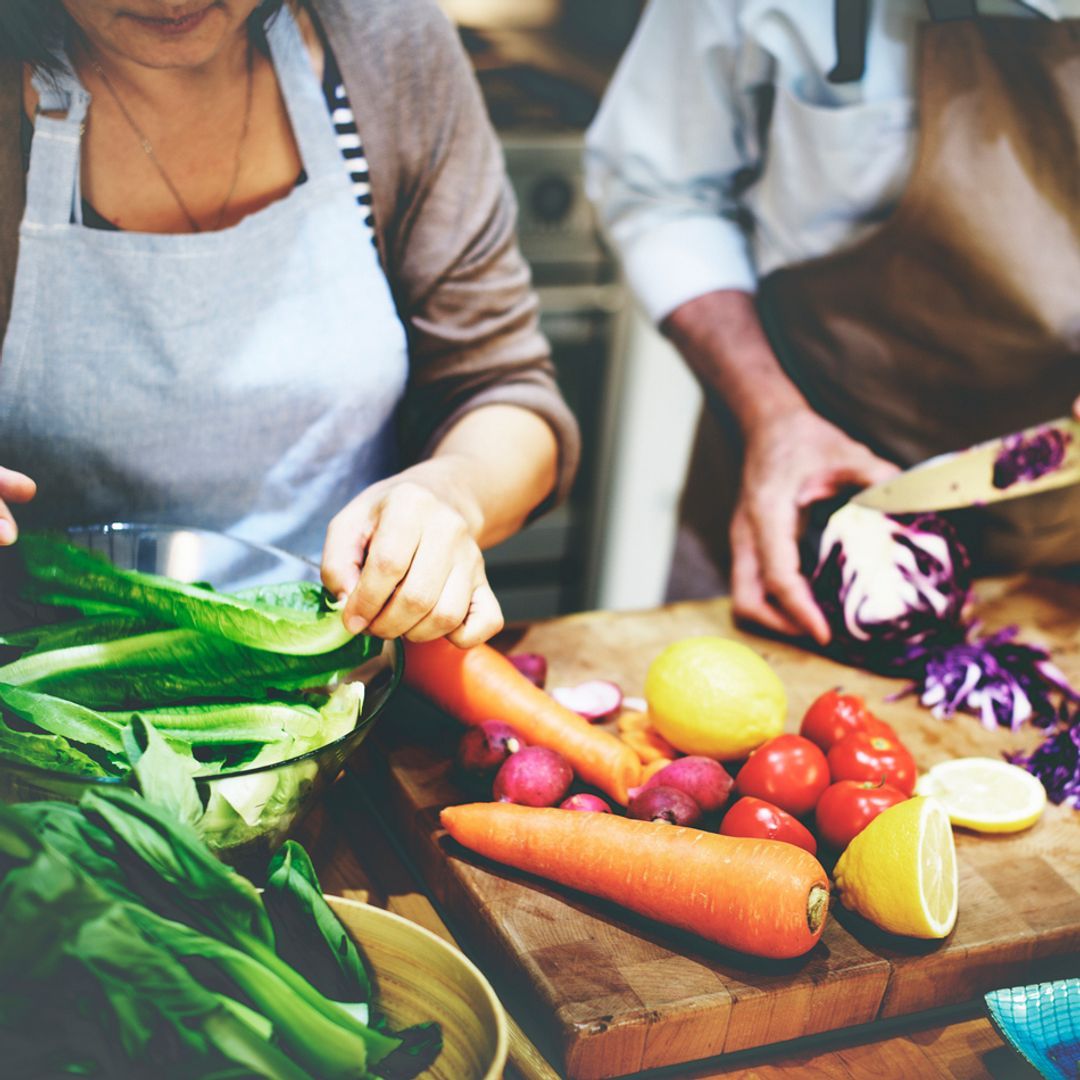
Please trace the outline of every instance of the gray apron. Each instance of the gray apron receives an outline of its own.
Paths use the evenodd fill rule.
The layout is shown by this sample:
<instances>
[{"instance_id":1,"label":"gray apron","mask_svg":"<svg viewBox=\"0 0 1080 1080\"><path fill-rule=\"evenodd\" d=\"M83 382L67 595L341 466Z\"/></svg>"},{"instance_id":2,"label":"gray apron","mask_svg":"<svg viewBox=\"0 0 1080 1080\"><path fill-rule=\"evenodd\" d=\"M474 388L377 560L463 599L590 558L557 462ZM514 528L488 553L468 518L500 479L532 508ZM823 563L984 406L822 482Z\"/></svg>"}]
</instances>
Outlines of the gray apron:
<instances>
[{"instance_id":1,"label":"gray apron","mask_svg":"<svg viewBox=\"0 0 1080 1080\"><path fill-rule=\"evenodd\" d=\"M0 361L0 464L25 472L38 482L38 498L16 511L22 527L125 520L212 528L318 559L329 519L356 493L397 468L394 416L405 387L408 364L405 332L349 182L326 103L299 31L286 5L269 30L271 55L308 179L285 197L222 231L185 235L158 235L88 229L81 224L80 140L90 97L69 68L56 83L36 83L43 110L67 110L64 119L36 117L11 316Z\"/></svg>"},{"instance_id":2,"label":"gray apron","mask_svg":"<svg viewBox=\"0 0 1080 1080\"><path fill-rule=\"evenodd\" d=\"M776 271L761 283L758 300L763 325L782 364L818 412L880 454L903 465L1066 414L1080 390L1080 22L968 18L924 24L919 41L918 95L919 143L914 170L898 207L880 229L839 252ZM962 515L958 521L983 570L1080 562L1080 491L1074 488ZM683 502L683 522L727 575L728 531L739 451L719 409L702 418Z\"/></svg>"}]
</instances>

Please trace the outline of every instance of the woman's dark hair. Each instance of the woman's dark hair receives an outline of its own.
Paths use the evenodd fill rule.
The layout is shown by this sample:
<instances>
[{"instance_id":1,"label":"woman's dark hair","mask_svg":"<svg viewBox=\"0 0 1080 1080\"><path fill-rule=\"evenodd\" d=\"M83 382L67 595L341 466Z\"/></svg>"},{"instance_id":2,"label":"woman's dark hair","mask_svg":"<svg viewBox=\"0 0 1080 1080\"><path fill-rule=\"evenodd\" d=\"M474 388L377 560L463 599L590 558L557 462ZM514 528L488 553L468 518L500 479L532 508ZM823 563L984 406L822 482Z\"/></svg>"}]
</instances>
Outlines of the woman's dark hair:
<instances>
[{"instance_id":1,"label":"woman's dark hair","mask_svg":"<svg viewBox=\"0 0 1080 1080\"><path fill-rule=\"evenodd\" d=\"M58 65L58 52L71 35L73 23L59 0L0 0L0 61L17 61L29 63L44 70L55 70ZM271 20L286 0L262 0L249 17L248 26L252 40L262 49L266 48L266 30Z\"/></svg>"}]
</instances>

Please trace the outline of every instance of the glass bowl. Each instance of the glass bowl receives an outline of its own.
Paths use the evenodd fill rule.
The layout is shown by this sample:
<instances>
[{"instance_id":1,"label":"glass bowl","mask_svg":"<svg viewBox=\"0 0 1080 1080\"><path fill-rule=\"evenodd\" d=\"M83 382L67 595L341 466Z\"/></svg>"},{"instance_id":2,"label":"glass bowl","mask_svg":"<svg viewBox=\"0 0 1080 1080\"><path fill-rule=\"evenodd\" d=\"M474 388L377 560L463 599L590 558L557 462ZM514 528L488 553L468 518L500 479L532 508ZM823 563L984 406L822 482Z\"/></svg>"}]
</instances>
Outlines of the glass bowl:
<instances>
[{"instance_id":1,"label":"glass bowl","mask_svg":"<svg viewBox=\"0 0 1080 1080\"><path fill-rule=\"evenodd\" d=\"M342 769L347 758L360 745L400 681L403 667L403 651L398 641L386 641L381 650L348 676L365 684L364 700L357 724L348 734L319 748L276 764L224 772L196 780L205 813L196 826L210 847L226 861L250 873L259 874L267 859ZM72 542L99 553L119 567L169 576L188 582L204 582L224 591L280 581L319 580L317 566L283 551L206 530L146 524L119 523L68 529ZM76 802L87 789L128 783L124 777L87 778L0 761L0 798L7 802L55 799ZM0 630L39 621L44 609L16 602L0 563ZM243 818L231 808L237 803L262 807L257 817Z\"/></svg>"}]
</instances>

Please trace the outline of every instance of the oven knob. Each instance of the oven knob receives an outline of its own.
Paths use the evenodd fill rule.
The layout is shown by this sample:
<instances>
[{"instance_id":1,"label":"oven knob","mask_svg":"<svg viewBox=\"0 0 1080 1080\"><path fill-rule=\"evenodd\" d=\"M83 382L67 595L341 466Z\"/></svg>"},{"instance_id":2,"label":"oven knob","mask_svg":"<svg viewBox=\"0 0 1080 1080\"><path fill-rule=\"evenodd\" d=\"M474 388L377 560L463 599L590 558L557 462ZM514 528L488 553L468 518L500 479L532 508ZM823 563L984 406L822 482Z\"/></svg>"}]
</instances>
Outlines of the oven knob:
<instances>
[{"instance_id":1,"label":"oven knob","mask_svg":"<svg viewBox=\"0 0 1080 1080\"><path fill-rule=\"evenodd\" d=\"M530 207L535 218L546 224L556 224L566 217L573 203L574 193L570 184L563 176L551 175L542 179L533 187L530 197Z\"/></svg>"}]
</instances>

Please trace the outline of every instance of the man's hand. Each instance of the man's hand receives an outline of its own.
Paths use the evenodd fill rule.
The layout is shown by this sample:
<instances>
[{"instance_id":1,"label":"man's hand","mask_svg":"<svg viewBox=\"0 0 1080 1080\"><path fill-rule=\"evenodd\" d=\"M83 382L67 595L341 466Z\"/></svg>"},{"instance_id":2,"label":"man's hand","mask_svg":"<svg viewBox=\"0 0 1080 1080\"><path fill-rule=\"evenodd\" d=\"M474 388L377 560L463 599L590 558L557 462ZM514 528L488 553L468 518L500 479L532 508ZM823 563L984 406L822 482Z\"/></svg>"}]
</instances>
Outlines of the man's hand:
<instances>
[{"instance_id":1,"label":"man's hand","mask_svg":"<svg viewBox=\"0 0 1080 1080\"><path fill-rule=\"evenodd\" d=\"M480 514L446 461L429 460L369 487L338 514L328 528L322 563L323 584L336 595L348 598L342 615L347 628L354 633L365 631L382 638L404 637L416 643L444 637L462 648L484 642L504 626L500 606L487 581L482 553L476 538Z\"/></svg>"},{"instance_id":2,"label":"man's hand","mask_svg":"<svg viewBox=\"0 0 1080 1080\"><path fill-rule=\"evenodd\" d=\"M812 595L808 581L800 573L798 545L802 513L811 503L830 497L849 485L865 486L882 481L898 471L895 465L883 460L806 407L761 422L748 433L740 494L731 528L733 609L737 615L784 634L799 635L809 632L822 646L829 641L829 628Z\"/></svg>"},{"instance_id":3,"label":"man's hand","mask_svg":"<svg viewBox=\"0 0 1080 1080\"><path fill-rule=\"evenodd\" d=\"M14 543L17 538L18 532L14 518L8 504L19 504L29 502L36 494L36 485L32 479L21 473L0 467L0 546L7 546Z\"/></svg>"}]
</instances>

